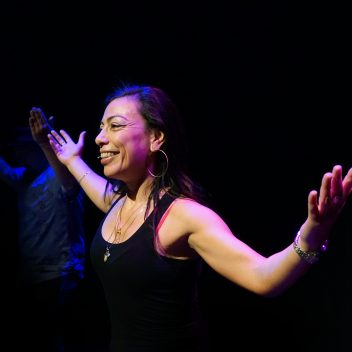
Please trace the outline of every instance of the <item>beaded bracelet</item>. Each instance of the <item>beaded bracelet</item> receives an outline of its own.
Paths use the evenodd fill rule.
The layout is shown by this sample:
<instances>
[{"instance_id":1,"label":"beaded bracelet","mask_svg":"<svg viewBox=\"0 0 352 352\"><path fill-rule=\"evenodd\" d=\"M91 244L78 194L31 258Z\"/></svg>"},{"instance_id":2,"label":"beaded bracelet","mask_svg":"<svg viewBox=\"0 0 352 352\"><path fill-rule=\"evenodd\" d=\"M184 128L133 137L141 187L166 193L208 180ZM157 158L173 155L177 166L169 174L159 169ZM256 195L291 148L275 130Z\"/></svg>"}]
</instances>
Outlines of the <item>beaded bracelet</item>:
<instances>
[{"instance_id":1,"label":"beaded bracelet","mask_svg":"<svg viewBox=\"0 0 352 352\"><path fill-rule=\"evenodd\" d=\"M296 253L303 259L310 264L314 264L314 263L318 262L323 253L327 250L328 241L326 240L318 251L305 251L300 248L298 244L298 243L300 236L300 231L298 231L293 244L293 247Z\"/></svg>"}]
</instances>

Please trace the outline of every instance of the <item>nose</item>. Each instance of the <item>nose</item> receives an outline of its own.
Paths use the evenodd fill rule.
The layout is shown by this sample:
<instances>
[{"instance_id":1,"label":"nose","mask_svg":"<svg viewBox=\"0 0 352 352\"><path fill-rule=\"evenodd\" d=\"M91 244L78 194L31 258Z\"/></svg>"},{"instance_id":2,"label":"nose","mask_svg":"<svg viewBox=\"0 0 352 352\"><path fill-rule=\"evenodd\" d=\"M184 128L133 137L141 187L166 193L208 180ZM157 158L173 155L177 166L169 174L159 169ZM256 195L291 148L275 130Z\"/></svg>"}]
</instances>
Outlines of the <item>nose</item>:
<instances>
[{"instance_id":1,"label":"nose","mask_svg":"<svg viewBox=\"0 0 352 352\"><path fill-rule=\"evenodd\" d=\"M104 145L102 144L107 144L108 142L108 140L105 132L102 128L98 134L95 139L95 143L99 146Z\"/></svg>"}]
</instances>

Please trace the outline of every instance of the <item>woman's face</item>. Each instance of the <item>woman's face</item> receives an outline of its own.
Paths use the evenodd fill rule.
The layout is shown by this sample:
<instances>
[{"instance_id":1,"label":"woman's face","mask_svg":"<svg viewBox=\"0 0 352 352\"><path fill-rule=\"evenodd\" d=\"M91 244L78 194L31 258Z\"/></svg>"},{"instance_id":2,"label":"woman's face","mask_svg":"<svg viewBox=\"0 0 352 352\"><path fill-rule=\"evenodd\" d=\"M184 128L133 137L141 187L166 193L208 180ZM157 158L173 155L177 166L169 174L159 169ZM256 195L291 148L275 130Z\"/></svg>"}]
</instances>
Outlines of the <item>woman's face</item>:
<instances>
[{"instance_id":1,"label":"woman's face","mask_svg":"<svg viewBox=\"0 0 352 352\"><path fill-rule=\"evenodd\" d=\"M152 132L147 129L145 121L139 111L140 104L136 97L129 96L112 100L106 108L100 124L100 131L95 140L100 149L100 157L101 163L104 167L104 175L110 178L114 178L126 182L130 182L142 178L146 173L147 163L150 152L150 147Z\"/></svg>"}]
</instances>

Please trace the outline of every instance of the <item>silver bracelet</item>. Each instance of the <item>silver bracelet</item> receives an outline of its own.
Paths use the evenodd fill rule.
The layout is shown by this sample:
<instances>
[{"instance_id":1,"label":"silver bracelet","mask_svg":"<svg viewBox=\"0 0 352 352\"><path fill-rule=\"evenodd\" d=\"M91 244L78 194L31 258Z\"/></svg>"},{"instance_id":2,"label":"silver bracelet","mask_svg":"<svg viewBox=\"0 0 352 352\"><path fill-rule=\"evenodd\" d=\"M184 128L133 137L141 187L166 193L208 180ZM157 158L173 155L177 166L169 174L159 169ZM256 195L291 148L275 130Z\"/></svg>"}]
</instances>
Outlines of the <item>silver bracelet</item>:
<instances>
[{"instance_id":1,"label":"silver bracelet","mask_svg":"<svg viewBox=\"0 0 352 352\"><path fill-rule=\"evenodd\" d=\"M327 249L328 241L326 240L318 251L305 251L300 248L298 244L298 243L300 236L300 231L298 231L293 244L293 247L296 253L303 259L310 264L314 264L319 261L319 260L322 255Z\"/></svg>"},{"instance_id":2,"label":"silver bracelet","mask_svg":"<svg viewBox=\"0 0 352 352\"><path fill-rule=\"evenodd\" d=\"M78 181L79 185L85 177L92 172L90 171L86 171L81 177Z\"/></svg>"}]
</instances>

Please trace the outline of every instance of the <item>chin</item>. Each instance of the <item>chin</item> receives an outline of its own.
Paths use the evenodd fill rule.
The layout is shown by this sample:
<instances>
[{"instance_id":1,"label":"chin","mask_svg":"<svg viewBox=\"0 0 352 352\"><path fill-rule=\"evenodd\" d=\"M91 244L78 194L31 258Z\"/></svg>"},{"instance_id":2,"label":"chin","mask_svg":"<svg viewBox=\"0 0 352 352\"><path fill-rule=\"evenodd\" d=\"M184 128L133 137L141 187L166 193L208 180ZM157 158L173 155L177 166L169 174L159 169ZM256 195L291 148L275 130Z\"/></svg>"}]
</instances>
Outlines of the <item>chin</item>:
<instances>
[{"instance_id":1,"label":"chin","mask_svg":"<svg viewBox=\"0 0 352 352\"><path fill-rule=\"evenodd\" d=\"M110 171L105 168L104 169L104 173L105 177L116 180L120 179L119 178L119 173L113 172L108 172Z\"/></svg>"}]
</instances>

